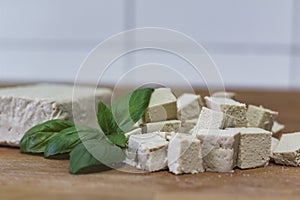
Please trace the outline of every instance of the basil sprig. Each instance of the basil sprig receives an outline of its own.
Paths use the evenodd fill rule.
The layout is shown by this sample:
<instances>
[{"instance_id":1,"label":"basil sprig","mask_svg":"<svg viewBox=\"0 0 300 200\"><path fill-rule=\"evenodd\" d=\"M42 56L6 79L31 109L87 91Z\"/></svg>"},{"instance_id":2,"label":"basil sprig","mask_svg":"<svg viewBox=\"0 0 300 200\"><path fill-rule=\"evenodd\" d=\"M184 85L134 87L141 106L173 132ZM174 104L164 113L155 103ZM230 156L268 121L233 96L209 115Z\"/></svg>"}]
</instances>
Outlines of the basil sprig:
<instances>
[{"instance_id":1,"label":"basil sprig","mask_svg":"<svg viewBox=\"0 0 300 200\"><path fill-rule=\"evenodd\" d=\"M111 109L107 107L101 100L98 104L98 110L97 117L99 125L101 129L97 129L85 126L75 126L73 123L63 120L56 119L45 122L34 127L27 131L21 141L20 146L21 152L26 153L44 153L44 158L53 158L53 156L66 153L70 153L70 173L75 174L80 173L85 169L95 166L100 170L109 167L115 166L123 161L125 157L124 153L120 147L126 147L126 138L124 134L132 129L134 125L143 115L149 104L151 95L154 89L150 88L144 88L142 89L138 89L123 96L112 104Z\"/></svg>"}]
</instances>

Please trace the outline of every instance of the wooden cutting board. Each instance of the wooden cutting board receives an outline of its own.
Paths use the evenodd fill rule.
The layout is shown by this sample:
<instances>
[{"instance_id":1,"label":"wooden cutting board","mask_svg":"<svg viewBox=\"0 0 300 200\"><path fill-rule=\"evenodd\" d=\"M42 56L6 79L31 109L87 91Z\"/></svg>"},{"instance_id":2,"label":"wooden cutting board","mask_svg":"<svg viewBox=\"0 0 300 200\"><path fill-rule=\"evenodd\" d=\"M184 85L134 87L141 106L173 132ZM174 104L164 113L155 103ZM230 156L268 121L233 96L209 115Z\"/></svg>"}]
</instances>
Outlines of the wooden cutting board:
<instances>
[{"instance_id":1,"label":"wooden cutting board","mask_svg":"<svg viewBox=\"0 0 300 200\"><path fill-rule=\"evenodd\" d=\"M68 161L62 160L47 160L40 156L21 154L18 149L6 148L2 147L0 150L0 200L17 199L55 199L59 200L72 199L120 199L124 200L129 199L155 199L159 200L170 199L174 200L201 199L244 199L246 200L255 198L266 199L300 199L300 168L272 165L265 168L261 168L248 170L235 170L235 173L206 173L194 175L186 175L176 176L166 172L134 174L113 170L93 174L83 175L70 175L68 172ZM265 106L280 111L279 121L285 123L287 127L286 131L293 131L300 130L299 116L300 108L299 104L300 92L248 92L240 92L238 98L241 101Z\"/></svg>"}]
</instances>

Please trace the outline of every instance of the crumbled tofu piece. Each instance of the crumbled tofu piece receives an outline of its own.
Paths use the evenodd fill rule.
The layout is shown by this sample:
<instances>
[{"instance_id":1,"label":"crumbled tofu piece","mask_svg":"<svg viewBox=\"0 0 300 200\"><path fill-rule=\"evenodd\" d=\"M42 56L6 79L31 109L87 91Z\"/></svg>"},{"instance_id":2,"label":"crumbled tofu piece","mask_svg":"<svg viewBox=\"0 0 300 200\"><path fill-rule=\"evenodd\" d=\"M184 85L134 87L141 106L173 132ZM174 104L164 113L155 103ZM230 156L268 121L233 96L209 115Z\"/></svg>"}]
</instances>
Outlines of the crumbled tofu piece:
<instances>
[{"instance_id":1,"label":"crumbled tofu piece","mask_svg":"<svg viewBox=\"0 0 300 200\"><path fill-rule=\"evenodd\" d=\"M143 122L146 123L162 121L177 119L177 99L175 95L172 92L170 88L158 88L152 93L148 108L147 108L143 117Z\"/></svg>"},{"instance_id":2,"label":"crumbled tofu piece","mask_svg":"<svg viewBox=\"0 0 300 200\"><path fill-rule=\"evenodd\" d=\"M134 128L134 129L128 132L127 132L124 134L127 140L133 135L137 135L142 134L142 129L140 128Z\"/></svg>"},{"instance_id":3,"label":"crumbled tofu piece","mask_svg":"<svg viewBox=\"0 0 300 200\"><path fill-rule=\"evenodd\" d=\"M210 97L205 97L205 100L207 107L213 110L222 112L229 116L233 119L233 126L236 127L246 127L247 125L247 120L246 115L247 109L246 104L240 103L231 99L226 98Z\"/></svg>"},{"instance_id":4,"label":"crumbled tofu piece","mask_svg":"<svg viewBox=\"0 0 300 200\"><path fill-rule=\"evenodd\" d=\"M263 106L259 106L249 105L248 108L247 113L248 127L254 127L261 128L266 130L271 131L274 123L278 115L278 113L262 107Z\"/></svg>"},{"instance_id":5,"label":"crumbled tofu piece","mask_svg":"<svg viewBox=\"0 0 300 200\"><path fill-rule=\"evenodd\" d=\"M167 168L167 154L168 142L161 136L156 133L148 133L146 134L136 135L132 135L129 139L128 144L127 157L125 162L130 165L135 166L140 169L152 172L153 171L158 171Z\"/></svg>"},{"instance_id":6,"label":"crumbled tofu piece","mask_svg":"<svg viewBox=\"0 0 300 200\"><path fill-rule=\"evenodd\" d=\"M196 126L198 120L197 118L195 119L191 119L184 121L182 121L180 130L177 132L184 133L191 133L195 126Z\"/></svg>"},{"instance_id":7,"label":"crumbled tofu piece","mask_svg":"<svg viewBox=\"0 0 300 200\"><path fill-rule=\"evenodd\" d=\"M200 115L198 119L197 124L194 129L194 131L196 131L202 129L222 129L233 126L234 122L233 118L230 117L224 113L219 111L217 111L203 107L201 111Z\"/></svg>"},{"instance_id":8,"label":"crumbled tofu piece","mask_svg":"<svg viewBox=\"0 0 300 200\"><path fill-rule=\"evenodd\" d=\"M273 158L275 162L275 163L284 165L295 166L300 166L300 132L296 132L298 133L283 134L276 148L273 153Z\"/></svg>"},{"instance_id":9,"label":"crumbled tofu piece","mask_svg":"<svg viewBox=\"0 0 300 200\"><path fill-rule=\"evenodd\" d=\"M278 123L280 122L274 121L274 123L272 129L273 137L280 138L281 135L281 131L285 128L285 125Z\"/></svg>"},{"instance_id":10,"label":"crumbled tofu piece","mask_svg":"<svg viewBox=\"0 0 300 200\"><path fill-rule=\"evenodd\" d=\"M190 119L196 118L199 116L203 103L200 95L191 94L189 93L185 93L179 97L177 101L178 117L181 121L184 121Z\"/></svg>"},{"instance_id":11,"label":"crumbled tofu piece","mask_svg":"<svg viewBox=\"0 0 300 200\"><path fill-rule=\"evenodd\" d=\"M268 165L271 153L271 143L272 133L263 129L257 128L230 128L227 130L239 131L240 135L240 140L238 157L237 166L242 169L254 168L259 167L267 166Z\"/></svg>"},{"instance_id":12,"label":"crumbled tofu piece","mask_svg":"<svg viewBox=\"0 0 300 200\"><path fill-rule=\"evenodd\" d=\"M168 163L169 171L175 174L179 174L190 173L194 174L199 173L204 171L202 163L201 145L199 140L194 136L189 134L185 134L177 133L170 141L168 149Z\"/></svg>"},{"instance_id":13,"label":"crumbled tofu piece","mask_svg":"<svg viewBox=\"0 0 300 200\"><path fill-rule=\"evenodd\" d=\"M24 135L26 131L36 125L52 119L60 119L72 121L76 120L76 124L98 127L97 120L95 116L95 108L99 100L102 100L106 104L110 103L111 94L111 90L103 88L97 89L90 87L76 87L74 95L73 94L73 85L55 84L38 84L36 85L31 85L7 88L0 89L0 144L18 147L21 139Z\"/></svg>"},{"instance_id":14,"label":"crumbled tofu piece","mask_svg":"<svg viewBox=\"0 0 300 200\"><path fill-rule=\"evenodd\" d=\"M236 95L237 94L233 92L219 91L221 92L216 92L212 94L212 97L224 98L235 99Z\"/></svg>"},{"instance_id":15,"label":"crumbled tofu piece","mask_svg":"<svg viewBox=\"0 0 300 200\"><path fill-rule=\"evenodd\" d=\"M234 167L237 165L237 161L240 135L238 131L232 130L220 130L214 129L206 130L208 129L203 129L197 131L196 135L201 142L203 162L203 165L206 171L219 172L232 172Z\"/></svg>"},{"instance_id":16,"label":"crumbled tofu piece","mask_svg":"<svg viewBox=\"0 0 300 200\"><path fill-rule=\"evenodd\" d=\"M145 133L158 132L156 131L167 132L178 132L181 126L181 121L177 120L170 120L166 121L156 122L148 123L141 125L142 127L142 132Z\"/></svg>"}]
</instances>

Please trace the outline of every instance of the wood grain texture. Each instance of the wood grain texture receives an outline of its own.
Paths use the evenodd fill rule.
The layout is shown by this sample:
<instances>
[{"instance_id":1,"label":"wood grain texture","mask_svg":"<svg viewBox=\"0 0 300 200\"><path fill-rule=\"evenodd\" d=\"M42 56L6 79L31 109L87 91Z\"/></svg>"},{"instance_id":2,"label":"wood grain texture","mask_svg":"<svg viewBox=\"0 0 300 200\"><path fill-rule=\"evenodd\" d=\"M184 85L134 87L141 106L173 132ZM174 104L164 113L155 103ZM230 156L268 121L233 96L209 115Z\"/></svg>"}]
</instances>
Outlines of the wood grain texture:
<instances>
[{"instance_id":1,"label":"wood grain texture","mask_svg":"<svg viewBox=\"0 0 300 200\"><path fill-rule=\"evenodd\" d=\"M60 200L71 199L120 199L124 200L131 199L154 199L159 200L170 199L174 200L203 199L207 200L214 199L242 199L246 200L255 198L266 199L299 199L300 193L300 168L280 166L271 164L269 167L247 170L236 170L235 173L206 173L194 175L186 175L176 176L166 172L134 174L113 170L93 174L83 175L69 175L68 170L69 165L68 161L56 160L47 160L40 156L35 156L22 154L16 149L2 147L0 150L0 199L6 200L11 199L56 199ZM240 91L238 97L239 101L261 105L276 110L280 111L279 121L286 125L286 131L293 131L300 130L300 108L299 106L300 92L271 92L263 91L259 92L245 91ZM204 95L207 92L199 92Z\"/></svg>"}]
</instances>

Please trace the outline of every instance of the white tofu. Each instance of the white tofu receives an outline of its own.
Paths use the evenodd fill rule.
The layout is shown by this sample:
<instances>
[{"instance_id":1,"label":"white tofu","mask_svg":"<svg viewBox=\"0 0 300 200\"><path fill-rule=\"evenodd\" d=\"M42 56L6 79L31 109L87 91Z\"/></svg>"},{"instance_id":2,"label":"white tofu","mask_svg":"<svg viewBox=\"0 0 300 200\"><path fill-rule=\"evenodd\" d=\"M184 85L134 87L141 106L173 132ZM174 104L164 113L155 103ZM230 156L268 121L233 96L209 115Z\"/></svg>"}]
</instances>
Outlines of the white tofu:
<instances>
[{"instance_id":1,"label":"white tofu","mask_svg":"<svg viewBox=\"0 0 300 200\"><path fill-rule=\"evenodd\" d=\"M196 118L199 116L203 103L200 95L197 95L189 93L185 93L179 97L177 101L178 117L181 121L185 121L191 119Z\"/></svg>"},{"instance_id":2,"label":"white tofu","mask_svg":"<svg viewBox=\"0 0 300 200\"><path fill-rule=\"evenodd\" d=\"M147 108L143 117L143 122L146 123L162 121L177 119L177 99L175 95L172 92L170 88L157 88L159 89L155 89L151 96L151 97L148 108Z\"/></svg>"},{"instance_id":3,"label":"white tofu","mask_svg":"<svg viewBox=\"0 0 300 200\"><path fill-rule=\"evenodd\" d=\"M203 129L197 131L196 135L201 142L202 149L203 165L206 171L219 172L232 172L234 168L237 164L238 151L239 145L239 139L240 135L238 131L230 130L214 130L212 129L208 130Z\"/></svg>"},{"instance_id":4,"label":"white tofu","mask_svg":"<svg viewBox=\"0 0 300 200\"><path fill-rule=\"evenodd\" d=\"M196 131L202 129L223 129L228 127L232 127L234 123L234 120L230 117L225 114L225 113L218 111L217 111L203 107L201 111L200 115L198 119L197 124L194 129L194 131Z\"/></svg>"},{"instance_id":5,"label":"white tofu","mask_svg":"<svg viewBox=\"0 0 300 200\"><path fill-rule=\"evenodd\" d=\"M32 85L0 89L0 144L19 147L19 143L26 131L36 125L52 119L62 119L72 121L74 121L74 115L77 123L83 125L98 127L96 116L95 109L99 100L101 100L106 104L110 103L111 93L111 89L97 89L90 87L76 87L76 92L73 97L73 85L51 84L39 84L35 85Z\"/></svg>"},{"instance_id":6,"label":"white tofu","mask_svg":"<svg viewBox=\"0 0 300 200\"><path fill-rule=\"evenodd\" d=\"M175 174L179 174L190 173L194 174L199 173L204 171L202 163L201 145L200 142L195 136L187 134L183 134L177 133L170 141L168 149L168 163L169 171Z\"/></svg>"},{"instance_id":7,"label":"white tofu","mask_svg":"<svg viewBox=\"0 0 300 200\"><path fill-rule=\"evenodd\" d=\"M247 120L246 115L247 109L246 104L240 103L231 99L226 98L210 97L205 97L205 100L207 107L213 110L222 112L229 116L233 119L233 126L236 127L246 127L247 125Z\"/></svg>"},{"instance_id":8,"label":"white tofu","mask_svg":"<svg viewBox=\"0 0 300 200\"><path fill-rule=\"evenodd\" d=\"M248 107L247 113L248 127L254 127L261 128L266 130L271 131L274 123L278 115L278 112L275 112L271 110L261 107L263 106L258 106L250 105Z\"/></svg>"},{"instance_id":9,"label":"white tofu","mask_svg":"<svg viewBox=\"0 0 300 200\"><path fill-rule=\"evenodd\" d=\"M129 139L128 144L127 157L125 162L130 165L135 166L140 169L152 172L153 171L157 171L165 169L167 166L167 154L168 142L161 136L156 133L148 133L146 134L136 135L132 135Z\"/></svg>"},{"instance_id":10,"label":"white tofu","mask_svg":"<svg viewBox=\"0 0 300 200\"><path fill-rule=\"evenodd\" d=\"M197 118L195 119L191 119L184 121L181 122L181 127L178 132L183 133L192 133L192 131L196 125L198 120Z\"/></svg>"},{"instance_id":11,"label":"white tofu","mask_svg":"<svg viewBox=\"0 0 300 200\"><path fill-rule=\"evenodd\" d=\"M257 128L231 128L227 130L239 131L240 135L240 140L238 157L237 166L242 169L246 169L266 166L268 165L271 153L271 143L272 133L263 129Z\"/></svg>"},{"instance_id":12,"label":"white tofu","mask_svg":"<svg viewBox=\"0 0 300 200\"><path fill-rule=\"evenodd\" d=\"M216 92L212 94L212 97L224 98L235 99L236 95L237 94L233 92L219 91L221 92Z\"/></svg>"},{"instance_id":13,"label":"white tofu","mask_svg":"<svg viewBox=\"0 0 300 200\"><path fill-rule=\"evenodd\" d=\"M134 128L133 130L129 131L124 134L127 140L133 135L137 135L142 134L142 129L140 128Z\"/></svg>"},{"instance_id":14,"label":"white tofu","mask_svg":"<svg viewBox=\"0 0 300 200\"><path fill-rule=\"evenodd\" d=\"M156 131L167 132L178 132L181 126L181 121L177 120L167 120L169 121L156 122L144 124L142 126L142 132L145 133L158 132Z\"/></svg>"},{"instance_id":15,"label":"white tofu","mask_svg":"<svg viewBox=\"0 0 300 200\"><path fill-rule=\"evenodd\" d=\"M273 158L275 162L275 163L284 165L295 166L300 166L300 132L296 132L298 133L283 134L276 148L273 153Z\"/></svg>"}]
</instances>

